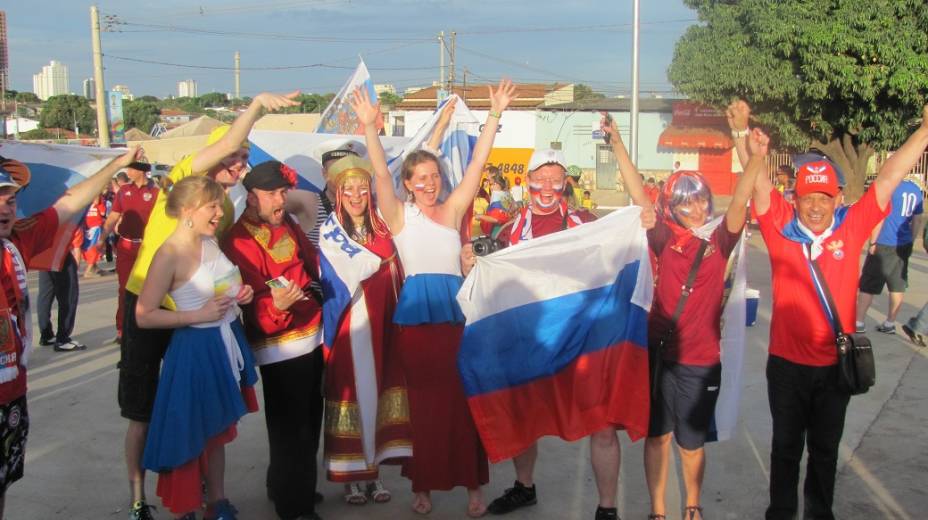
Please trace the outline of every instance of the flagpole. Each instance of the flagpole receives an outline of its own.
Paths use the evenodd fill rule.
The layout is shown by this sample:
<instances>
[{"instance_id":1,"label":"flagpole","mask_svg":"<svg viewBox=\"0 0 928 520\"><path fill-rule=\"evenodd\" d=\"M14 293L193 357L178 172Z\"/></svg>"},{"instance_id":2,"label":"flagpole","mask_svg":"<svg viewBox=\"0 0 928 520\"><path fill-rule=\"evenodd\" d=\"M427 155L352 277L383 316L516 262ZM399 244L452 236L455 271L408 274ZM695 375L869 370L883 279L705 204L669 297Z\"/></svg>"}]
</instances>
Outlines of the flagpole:
<instances>
[{"instance_id":1,"label":"flagpole","mask_svg":"<svg viewBox=\"0 0 928 520\"><path fill-rule=\"evenodd\" d=\"M639 60L640 50L639 46L640 34L640 0L633 0L633 40L632 73L632 86L630 122L630 147L629 151L631 160L637 167L638 159L638 141L639 119Z\"/></svg>"}]
</instances>

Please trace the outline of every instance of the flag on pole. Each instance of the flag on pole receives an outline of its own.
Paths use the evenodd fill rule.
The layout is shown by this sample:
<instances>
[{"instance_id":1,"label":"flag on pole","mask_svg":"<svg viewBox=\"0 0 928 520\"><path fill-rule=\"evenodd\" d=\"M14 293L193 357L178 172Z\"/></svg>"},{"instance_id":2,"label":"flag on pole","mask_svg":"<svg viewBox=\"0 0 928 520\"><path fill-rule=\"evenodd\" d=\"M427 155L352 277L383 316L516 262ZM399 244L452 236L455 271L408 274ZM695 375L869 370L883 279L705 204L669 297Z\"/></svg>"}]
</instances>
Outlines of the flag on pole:
<instances>
[{"instance_id":1,"label":"flag on pole","mask_svg":"<svg viewBox=\"0 0 928 520\"><path fill-rule=\"evenodd\" d=\"M364 135L364 129L352 107L350 101L352 93L359 87L367 90L372 104L377 104L377 96L372 83L369 72L362 59L356 69L330 103L323 113L316 131L322 134L337 134ZM378 131L383 129L384 123L381 114L377 122Z\"/></svg>"},{"instance_id":2,"label":"flag on pole","mask_svg":"<svg viewBox=\"0 0 928 520\"><path fill-rule=\"evenodd\" d=\"M29 185L17 194L17 217L21 218L33 215L53 205L65 192L68 188L84 180L99 171L115 157L125 153L125 149L112 149L67 145L29 143L1 140L0 145L0 155L23 163L30 168L31 178ZM59 270L65 254L69 252L72 235L83 217L83 212L79 212L68 222L60 222L54 241L54 247L45 253L34 257L29 268L43 270Z\"/></svg>"},{"instance_id":3,"label":"flag on pole","mask_svg":"<svg viewBox=\"0 0 928 520\"><path fill-rule=\"evenodd\" d=\"M624 428L633 440L647 435L649 407L649 380L647 338L647 318L652 296L652 278L645 232L641 227L639 207L629 207L582 226L527 241L479 259L456 298L467 317L458 362L463 384L473 416L490 460L495 462L516 456L542 436L553 435L572 442L609 426Z\"/></svg>"}]
</instances>

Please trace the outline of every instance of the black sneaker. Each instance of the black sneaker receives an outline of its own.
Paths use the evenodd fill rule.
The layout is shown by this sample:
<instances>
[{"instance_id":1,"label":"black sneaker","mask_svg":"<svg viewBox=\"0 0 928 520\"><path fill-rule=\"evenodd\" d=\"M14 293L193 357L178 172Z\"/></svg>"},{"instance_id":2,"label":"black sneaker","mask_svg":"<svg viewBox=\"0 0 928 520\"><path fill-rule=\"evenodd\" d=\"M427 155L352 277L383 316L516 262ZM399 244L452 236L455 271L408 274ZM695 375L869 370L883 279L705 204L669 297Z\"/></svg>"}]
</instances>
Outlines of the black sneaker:
<instances>
[{"instance_id":1,"label":"black sneaker","mask_svg":"<svg viewBox=\"0 0 928 520\"><path fill-rule=\"evenodd\" d=\"M512 488L507 488L502 496L492 501L487 508L487 511L492 514L506 514L520 508L537 504L535 484L531 487L525 486L517 480Z\"/></svg>"},{"instance_id":2,"label":"black sneaker","mask_svg":"<svg viewBox=\"0 0 928 520\"><path fill-rule=\"evenodd\" d=\"M598 505L595 516L595 520L621 520L617 512L617 508L604 508Z\"/></svg>"},{"instance_id":3,"label":"black sneaker","mask_svg":"<svg viewBox=\"0 0 928 520\"><path fill-rule=\"evenodd\" d=\"M880 324L875 328L878 332L891 335L896 333L895 324L888 325L884 324Z\"/></svg>"},{"instance_id":4,"label":"black sneaker","mask_svg":"<svg viewBox=\"0 0 928 520\"><path fill-rule=\"evenodd\" d=\"M56 343L53 349L58 352L64 352L81 351L87 349L86 345L84 345L76 341L71 340L67 342Z\"/></svg>"},{"instance_id":5,"label":"black sneaker","mask_svg":"<svg viewBox=\"0 0 928 520\"><path fill-rule=\"evenodd\" d=\"M150 506L143 501L139 501L134 503L129 512L128 519L131 520L154 520L151 510L154 509L154 506Z\"/></svg>"},{"instance_id":6,"label":"black sneaker","mask_svg":"<svg viewBox=\"0 0 928 520\"><path fill-rule=\"evenodd\" d=\"M55 344L57 340L53 337L49 337L51 338L41 338L39 341L39 345L42 346L51 346Z\"/></svg>"},{"instance_id":7,"label":"black sneaker","mask_svg":"<svg viewBox=\"0 0 928 520\"><path fill-rule=\"evenodd\" d=\"M902 329L911 342L921 347L925 347L927 343L926 344L925 336L922 335L910 328L907 324L903 324Z\"/></svg>"}]
</instances>

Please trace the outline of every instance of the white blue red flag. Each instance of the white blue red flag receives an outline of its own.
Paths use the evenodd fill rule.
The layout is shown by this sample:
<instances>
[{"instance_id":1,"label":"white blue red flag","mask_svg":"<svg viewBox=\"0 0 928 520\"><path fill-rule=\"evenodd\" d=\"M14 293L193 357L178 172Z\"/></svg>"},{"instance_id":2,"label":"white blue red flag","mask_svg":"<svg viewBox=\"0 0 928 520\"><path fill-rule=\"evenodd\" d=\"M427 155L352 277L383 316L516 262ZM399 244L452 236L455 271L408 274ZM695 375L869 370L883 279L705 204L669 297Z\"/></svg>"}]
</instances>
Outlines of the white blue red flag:
<instances>
[{"instance_id":1,"label":"white blue red flag","mask_svg":"<svg viewBox=\"0 0 928 520\"><path fill-rule=\"evenodd\" d=\"M649 407L649 379L646 323L653 289L646 235L640 223L640 208L629 207L582 226L527 241L479 259L457 295L466 320L458 362L465 393L489 458L494 462L516 456L542 436L553 435L572 442L609 426L624 428L632 440L647 436Z\"/></svg>"},{"instance_id":2,"label":"white blue red flag","mask_svg":"<svg viewBox=\"0 0 928 520\"><path fill-rule=\"evenodd\" d=\"M29 185L17 194L17 216L21 218L35 214L49 207L63 195L68 188L84 180L99 171L115 157L125 153L125 149L110 149L70 145L42 144L0 140L0 155L26 164L30 168L31 178ZM69 222L61 222L55 238L54 247L46 253L33 258L29 269L50 270L57 270L70 248L70 240L83 215L79 213Z\"/></svg>"},{"instance_id":3,"label":"white blue red flag","mask_svg":"<svg viewBox=\"0 0 928 520\"><path fill-rule=\"evenodd\" d=\"M363 135L364 129L352 107L350 101L352 93L358 88L366 89L373 105L377 103L377 96L369 72L362 59L352 75L335 96L323 113L316 131L323 134L340 134ZM382 114L377 123L378 131L383 128Z\"/></svg>"}]
</instances>

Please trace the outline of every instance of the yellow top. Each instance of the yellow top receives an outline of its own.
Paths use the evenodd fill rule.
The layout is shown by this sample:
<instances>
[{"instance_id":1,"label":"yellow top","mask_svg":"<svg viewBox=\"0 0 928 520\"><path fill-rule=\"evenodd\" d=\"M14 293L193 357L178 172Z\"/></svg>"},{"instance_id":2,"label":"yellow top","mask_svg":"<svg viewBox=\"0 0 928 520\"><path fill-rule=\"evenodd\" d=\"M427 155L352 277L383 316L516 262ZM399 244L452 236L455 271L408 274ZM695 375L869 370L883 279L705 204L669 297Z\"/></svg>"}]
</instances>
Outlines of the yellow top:
<instances>
[{"instance_id":1,"label":"yellow top","mask_svg":"<svg viewBox=\"0 0 928 520\"><path fill-rule=\"evenodd\" d=\"M158 195L145 228L143 238L136 261L133 267L126 285L126 290L136 295L140 293L155 253L175 230L177 226L177 219L167 215L165 210L167 198L167 191L161 190ZM173 185L186 177L194 175L204 175L206 172L192 172L192 163L195 155L191 154L183 159L174 166L168 176ZM234 207L227 194L222 204L224 214L217 230L217 234L224 232L233 224L234 214ZM174 311L176 306L170 296L166 295L162 305Z\"/></svg>"}]
</instances>

